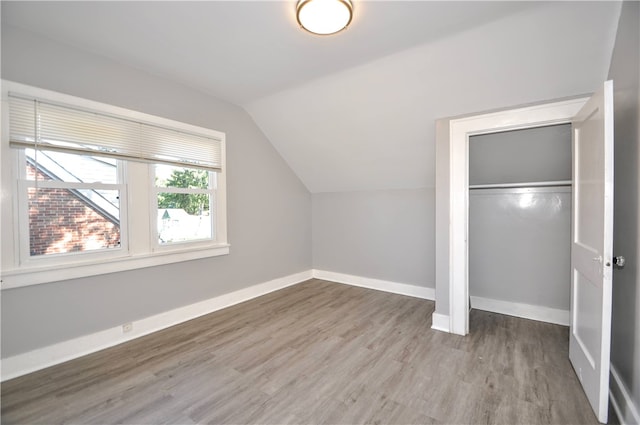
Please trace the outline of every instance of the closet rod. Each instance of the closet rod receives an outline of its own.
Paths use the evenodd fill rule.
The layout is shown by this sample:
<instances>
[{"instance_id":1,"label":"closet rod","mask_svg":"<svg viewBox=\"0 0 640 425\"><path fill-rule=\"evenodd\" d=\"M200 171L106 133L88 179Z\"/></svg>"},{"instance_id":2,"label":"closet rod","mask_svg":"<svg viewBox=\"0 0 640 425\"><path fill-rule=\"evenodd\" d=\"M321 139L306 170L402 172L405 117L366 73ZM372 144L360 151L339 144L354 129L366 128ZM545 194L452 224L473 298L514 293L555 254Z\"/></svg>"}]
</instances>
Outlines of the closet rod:
<instances>
[{"instance_id":1,"label":"closet rod","mask_svg":"<svg viewBox=\"0 0 640 425\"><path fill-rule=\"evenodd\" d=\"M569 186L573 185L571 180L564 180L562 181L555 181L533 182L509 183L483 184L473 185L469 185L469 190L476 189L485 189L508 188L517 188L540 187L548 187Z\"/></svg>"}]
</instances>

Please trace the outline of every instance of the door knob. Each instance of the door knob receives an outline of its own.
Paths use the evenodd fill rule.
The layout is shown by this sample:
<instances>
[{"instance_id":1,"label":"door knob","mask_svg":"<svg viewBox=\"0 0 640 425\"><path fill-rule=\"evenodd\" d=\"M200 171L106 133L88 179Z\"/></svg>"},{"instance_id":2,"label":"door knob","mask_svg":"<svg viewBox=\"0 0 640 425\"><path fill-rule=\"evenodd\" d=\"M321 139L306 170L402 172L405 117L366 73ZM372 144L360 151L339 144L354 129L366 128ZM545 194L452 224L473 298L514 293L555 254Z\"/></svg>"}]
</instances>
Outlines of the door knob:
<instances>
[{"instance_id":1,"label":"door knob","mask_svg":"<svg viewBox=\"0 0 640 425\"><path fill-rule=\"evenodd\" d=\"M613 259L613 264L621 268L625 266L626 260L624 256L615 256Z\"/></svg>"}]
</instances>

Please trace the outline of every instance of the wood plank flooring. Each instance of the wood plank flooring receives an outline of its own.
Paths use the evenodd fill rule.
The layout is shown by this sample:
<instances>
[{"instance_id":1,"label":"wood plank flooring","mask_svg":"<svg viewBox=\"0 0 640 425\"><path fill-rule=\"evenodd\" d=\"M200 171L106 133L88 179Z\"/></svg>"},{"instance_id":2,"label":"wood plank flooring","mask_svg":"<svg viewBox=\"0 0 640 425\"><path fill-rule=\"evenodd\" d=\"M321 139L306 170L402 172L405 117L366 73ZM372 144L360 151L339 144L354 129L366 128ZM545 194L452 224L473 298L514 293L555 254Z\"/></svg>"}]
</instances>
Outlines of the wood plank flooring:
<instances>
[{"instance_id":1,"label":"wood plank flooring","mask_svg":"<svg viewBox=\"0 0 640 425\"><path fill-rule=\"evenodd\" d=\"M471 311L471 335L463 337L430 330L434 302L314 279L106 350L3 383L1 387L2 424L112 423L179 424L207 423L216 424L367 424L441 424L597 424L568 360L568 328L479 311Z\"/></svg>"}]
</instances>

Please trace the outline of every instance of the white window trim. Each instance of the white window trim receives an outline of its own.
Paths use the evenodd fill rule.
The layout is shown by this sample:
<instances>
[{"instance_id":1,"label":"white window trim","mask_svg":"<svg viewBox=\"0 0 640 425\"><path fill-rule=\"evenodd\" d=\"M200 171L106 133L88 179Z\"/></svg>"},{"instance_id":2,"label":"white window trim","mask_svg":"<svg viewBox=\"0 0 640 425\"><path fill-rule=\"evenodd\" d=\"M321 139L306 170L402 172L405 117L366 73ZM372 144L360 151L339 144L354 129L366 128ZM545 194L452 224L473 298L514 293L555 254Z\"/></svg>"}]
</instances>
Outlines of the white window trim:
<instances>
[{"instance_id":1,"label":"white window trim","mask_svg":"<svg viewBox=\"0 0 640 425\"><path fill-rule=\"evenodd\" d=\"M2 80L2 117L0 154L1 174L0 208L1 272L2 290L38 284L136 269L229 254L230 246L227 239L226 192L226 150L224 133L122 108L16 83ZM201 242L176 244L175 249L154 250L151 240L150 222L151 218L149 202L139 202L142 196L149 198L152 193L148 185L126 185L127 208L122 213L128 215L124 231L129 235L128 246L122 246L119 257L101 256L99 260L89 259L90 255L78 255L79 259L57 264L35 264L31 262L20 264L20 237L24 237L19 231L19 209L16 195L18 188L18 168L13 164L18 153L9 147L8 108L8 95L9 91L98 111L199 134L207 134L221 140L222 170L217 175L215 227L216 241L208 243ZM125 182L138 178L148 179L150 165L142 163L128 162L125 171ZM130 208L133 199L137 199L136 208ZM131 233L131 229L136 229L136 236Z\"/></svg>"}]
</instances>

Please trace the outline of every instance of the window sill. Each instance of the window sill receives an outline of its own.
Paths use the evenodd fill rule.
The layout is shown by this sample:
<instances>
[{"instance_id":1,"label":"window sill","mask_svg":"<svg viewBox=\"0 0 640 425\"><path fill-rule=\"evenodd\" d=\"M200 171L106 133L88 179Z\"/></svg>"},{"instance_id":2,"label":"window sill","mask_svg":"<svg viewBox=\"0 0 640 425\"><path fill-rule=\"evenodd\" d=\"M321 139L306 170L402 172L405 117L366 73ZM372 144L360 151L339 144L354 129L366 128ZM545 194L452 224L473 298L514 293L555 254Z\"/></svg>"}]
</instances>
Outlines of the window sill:
<instances>
[{"instance_id":1,"label":"window sill","mask_svg":"<svg viewBox=\"0 0 640 425\"><path fill-rule=\"evenodd\" d=\"M111 273L180 262L229 254L230 248L229 244L223 244L204 248L195 248L123 257L104 260L79 263L72 263L51 267L25 268L2 271L2 280L1 289L3 290L39 284Z\"/></svg>"}]
</instances>

